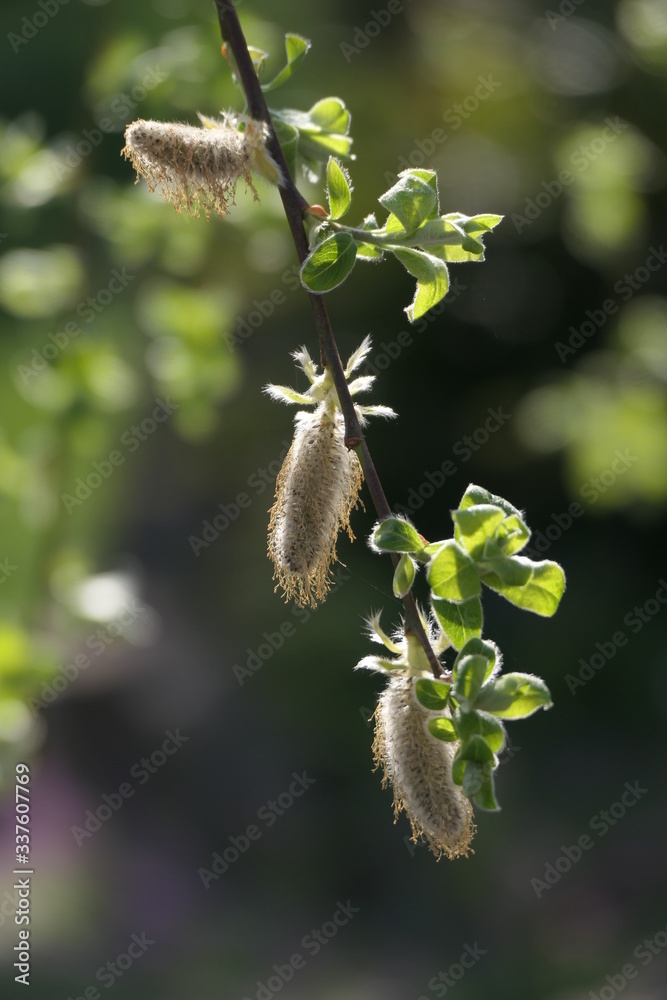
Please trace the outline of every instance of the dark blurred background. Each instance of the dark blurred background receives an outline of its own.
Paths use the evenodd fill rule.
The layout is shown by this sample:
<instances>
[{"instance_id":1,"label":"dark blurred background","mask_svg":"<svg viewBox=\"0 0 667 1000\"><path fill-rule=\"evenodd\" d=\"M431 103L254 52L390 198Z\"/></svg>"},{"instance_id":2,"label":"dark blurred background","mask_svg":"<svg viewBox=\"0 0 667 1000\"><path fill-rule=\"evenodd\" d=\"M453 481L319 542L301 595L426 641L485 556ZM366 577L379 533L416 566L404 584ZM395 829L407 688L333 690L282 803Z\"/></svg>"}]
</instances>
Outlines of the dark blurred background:
<instances>
[{"instance_id":1,"label":"dark blurred background","mask_svg":"<svg viewBox=\"0 0 667 1000\"><path fill-rule=\"evenodd\" d=\"M5 798L0 879L3 995L14 995L14 767L29 762L32 794L32 996L52 1000L100 995L167 1000L284 996L325 1000L413 1000L450 995L465 998L653 1000L667 996L664 762L667 454L664 111L667 86L667 6L663 0L565 1L546 10L539 0L377 3L248 0L238 8L249 42L273 53L269 72L282 66L285 30L312 38L312 53L272 103L304 109L334 93L353 111L353 223L377 208L376 199L407 164L438 169L443 211L505 213L482 264L452 266L454 289L441 312L403 336L413 283L394 260L356 272L327 299L343 355L372 333L378 377L373 398L399 410L397 423L372 423L367 436L391 504L407 506L427 538L449 533L449 511L472 480L527 510L534 550L563 563L570 583L555 619L537 619L489 595L485 630L504 650L506 668L540 673L550 684L556 707L510 727L512 746L498 771L499 815L479 815L474 857L442 863L409 841L405 817L392 826L391 795L371 771L372 713L382 681L351 669L369 649L361 618L381 606L386 627L399 618L388 565L363 545L374 519L370 505L353 515L357 544L341 543L340 586L315 613L296 613L275 594L264 541L275 476L291 436L293 414L260 394L266 381L302 385L288 352L316 341L308 302L294 282L295 257L276 192L260 182L260 204L241 190L229 218L191 221L140 186L120 153L125 125L137 117L184 121L242 106L222 57L215 9L203 0L7 2L3 3L0 169L0 565L0 761ZM308 199L322 202L322 186L303 183Z\"/></svg>"}]
</instances>

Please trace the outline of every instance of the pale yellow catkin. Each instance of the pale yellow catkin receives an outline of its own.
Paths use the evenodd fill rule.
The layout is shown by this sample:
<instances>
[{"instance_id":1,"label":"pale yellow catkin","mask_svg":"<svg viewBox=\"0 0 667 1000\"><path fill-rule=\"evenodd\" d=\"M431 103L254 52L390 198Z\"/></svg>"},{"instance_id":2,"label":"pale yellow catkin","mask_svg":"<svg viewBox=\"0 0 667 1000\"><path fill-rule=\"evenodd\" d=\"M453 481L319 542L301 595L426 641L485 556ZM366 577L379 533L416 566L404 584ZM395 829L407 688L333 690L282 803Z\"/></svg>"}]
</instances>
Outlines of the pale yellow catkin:
<instances>
[{"instance_id":1,"label":"pale yellow catkin","mask_svg":"<svg viewBox=\"0 0 667 1000\"><path fill-rule=\"evenodd\" d=\"M251 179L253 151L258 142L263 144L268 133L265 125L256 122L243 133L223 118L212 127L201 128L182 124L139 120L128 126L125 135L126 144L122 153L132 164L137 172L137 183L140 176L145 179L151 191L160 188L166 200L173 203L177 211L185 210L187 214L198 216L202 210L208 219L213 211L223 216L233 202L236 182L242 177L257 198Z\"/></svg>"},{"instance_id":2,"label":"pale yellow catkin","mask_svg":"<svg viewBox=\"0 0 667 1000\"><path fill-rule=\"evenodd\" d=\"M388 686L382 694L375 714L376 728L373 748L376 767L382 767L384 771L383 786L393 785L395 817L404 809L410 822L414 841L423 836L436 857L455 858L462 855L467 856L475 830L471 803L451 778L452 761L458 744L439 741L428 732L426 724L430 715L419 703L414 694L414 678L397 676L390 677Z\"/></svg>"},{"instance_id":3,"label":"pale yellow catkin","mask_svg":"<svg viewBox=\"0 0 667 1000\"><path fill-rule=\"evenodd\" d=\"M338 413L333 417L319 410L312 413L301 412L296 415L294 440L277 478L275 503L271 510L268 538L268 553L274 564L274 574L287 599L293 599L298 607L314 606L325 598L331 584L330 566L336 558L336 544L339 531L346 530L351 539L350 515L357 502L363 476L358 457L345 446L343 417Z\"/></svg>"}]
</instances>

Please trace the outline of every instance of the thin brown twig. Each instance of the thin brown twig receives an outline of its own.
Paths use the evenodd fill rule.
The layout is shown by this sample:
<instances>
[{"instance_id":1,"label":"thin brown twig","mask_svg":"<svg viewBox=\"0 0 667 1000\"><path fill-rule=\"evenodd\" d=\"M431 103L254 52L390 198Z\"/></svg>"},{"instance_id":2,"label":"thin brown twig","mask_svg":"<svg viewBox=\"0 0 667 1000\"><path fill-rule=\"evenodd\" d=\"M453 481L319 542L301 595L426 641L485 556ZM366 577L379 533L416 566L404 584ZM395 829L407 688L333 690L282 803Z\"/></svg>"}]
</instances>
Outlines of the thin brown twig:
<instances>
[{"instance_id":1,"label":"thin brown twig","mask_svg":"<svg viewBox=\"0 0 667 1000\"><path fill-rule=\"evenodd\" d=\"M270 130L266 148L282 171L284 182L278 187L299 260L302 265L309 253L308 239L303 222L303 214L309 207L308 202L298 190L291 176L273 125L270 113L253 64L242 28L232 0L216 0L216 4L223 40L231 49L246 98L249 114L256 120L265 122ZM354 448L358 454L372 501L380 520L390 517L392 513L372 458L350 395L337 345L325 304L321 295L309 292L323 362L330 369L345 422L345 442L348 448ZM406 631L417 636L423 648L434 675L440 678L444 670L432 648L419 614L414 597L411 592L403 598ZM398 555L390 554L395 568L399 560Z\"/></svg>"}]
</instances>

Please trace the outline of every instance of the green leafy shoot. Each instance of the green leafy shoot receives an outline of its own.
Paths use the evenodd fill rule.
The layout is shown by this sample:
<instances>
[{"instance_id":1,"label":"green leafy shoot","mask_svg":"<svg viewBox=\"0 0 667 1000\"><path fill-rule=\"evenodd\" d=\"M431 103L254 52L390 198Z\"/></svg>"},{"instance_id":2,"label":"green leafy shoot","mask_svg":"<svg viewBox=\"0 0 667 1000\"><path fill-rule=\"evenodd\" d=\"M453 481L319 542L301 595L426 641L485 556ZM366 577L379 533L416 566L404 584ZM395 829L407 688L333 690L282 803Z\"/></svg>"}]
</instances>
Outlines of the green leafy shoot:
<instances>
[{"instance_id":1,"label":"green leafy shoot","mask_svg":"<svg viewBox=\"0 0 667 1000\"><path fill-rule=\"evenodd\" d=\"M436 172L424 169L403 170L395 184L378 199L388 213L384 226L380 227L375 216L368 216L358 227L350 227L338 222L349 209L350 179L345 175L347 191L343 189L340 177L343 169L337 163L327 174L327 188L330 210L328 222L315 229L313 236L315 243L330 238L331 226L337 231L351 235L357 243L359 260L378 260L386 253L392 253L417 282L414 299L406 309L409 320L414 322L423 316L446 296L449 286L448 264L484 260L483 236L497 226L503 216L488 214L469 217L457 212L441 216Z\"/></svg>"},{"instance_id":2,"label":"green leafy shoot","mask_svg":"<svg viewBox=\"0 0 667 1000\"><path fill-rule=\"evenodd\" d=\"M289 80L297 67L310 49L311 41L297 34L291 33L285 34L285 45L287 61L284 67L271 81L261 85L262 91L267 92L274 90ZM260 62L260 70L264 60Z\"/></svg>"}]
</instances>

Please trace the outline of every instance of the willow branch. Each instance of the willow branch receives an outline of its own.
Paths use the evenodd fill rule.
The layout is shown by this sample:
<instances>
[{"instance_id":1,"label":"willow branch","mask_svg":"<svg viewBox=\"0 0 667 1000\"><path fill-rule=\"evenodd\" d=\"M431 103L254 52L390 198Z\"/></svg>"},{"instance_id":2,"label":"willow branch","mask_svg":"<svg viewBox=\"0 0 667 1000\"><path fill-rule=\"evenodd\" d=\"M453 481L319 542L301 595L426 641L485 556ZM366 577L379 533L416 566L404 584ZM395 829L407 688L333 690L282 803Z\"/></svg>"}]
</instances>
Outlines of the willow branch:
<instances>
[{"instance_id":1,"label":"willow branch","mask_svg":"<svg viewBox=\"0 0 667 1000\"><path fill-rule=\"evenodd\" d=\"M265 122L269 130L267 149L281 170L284 180L278 188L300 263L304 262L309 253L309 244L303 221L303 215L310 205L296 187L290 173L273 125L272 119L250 55L245 37L232 0L216 0L216 4L223 40L231 49L251 117L256 120ZM354 448L359 456L365 479L373 504L380 519L391 517L392 513L366 442L348 387L337 345L325 304L321 295L308 293L312 308L323 361L331 372L345 422L345 442L348 448ZM406 631L417 636L435 676L440 677L445 672L431 646L420 617L414 597L411 592L403 599ZM395 567L400 559L397 555L390 554Z\"/></svg>"}]
</instances>

